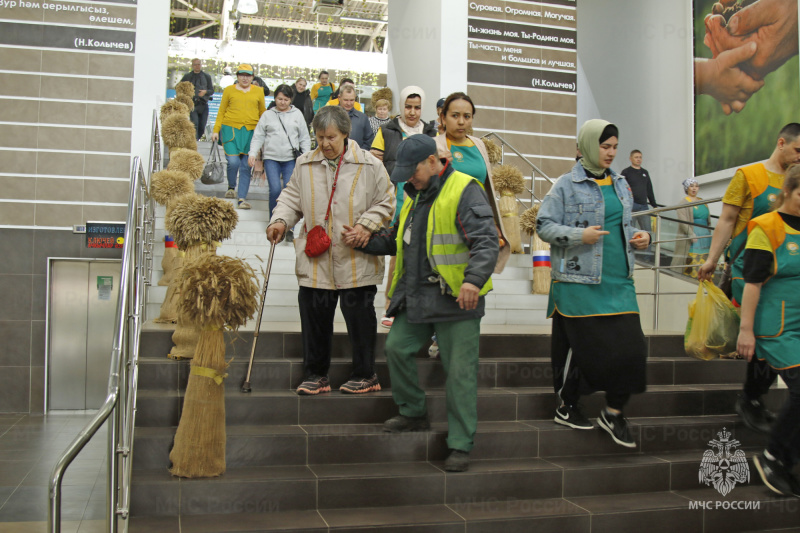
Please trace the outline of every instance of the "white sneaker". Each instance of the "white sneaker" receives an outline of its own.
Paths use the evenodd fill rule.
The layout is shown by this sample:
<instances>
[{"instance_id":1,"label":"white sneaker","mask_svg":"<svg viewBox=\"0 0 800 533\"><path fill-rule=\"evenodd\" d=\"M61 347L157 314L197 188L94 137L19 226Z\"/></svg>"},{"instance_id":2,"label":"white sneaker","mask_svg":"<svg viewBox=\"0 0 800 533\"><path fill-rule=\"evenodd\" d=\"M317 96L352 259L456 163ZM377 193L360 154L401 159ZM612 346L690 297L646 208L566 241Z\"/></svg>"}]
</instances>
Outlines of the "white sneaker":
<instances>
[{"instance_id":1,"label":"white sneaker","mask_svg":"<svg viewBox=\"0 0 800 533\"><path fill-rule=\"evenodd\" d=\"M226 191L225 196L225 198L229 198L232 199L236 197L236 194L235 189L230 189L230 188Z\"/></svg>"},{"instance_id":2,"label":"white sneaker","mask_svg":"<svg viewBox=\"0 0 800 533\"><path fill-rule=\"evenodd\" d=\"M428 353L430 358L434 358L434 359L439 357L439 347L437 342L434 342L429 348Z\"/></svg>"},{"instance_id":3,"label":"white sneaker","mask_svg":"<svg viewBox=\"0 0 800 533\"><path fill-rule=\"evenodd\" d=\"M251 209L251 206L247 201L240 199L238 203L238 208L240 209L247 210Z\"/></svg>"}]
</instances>

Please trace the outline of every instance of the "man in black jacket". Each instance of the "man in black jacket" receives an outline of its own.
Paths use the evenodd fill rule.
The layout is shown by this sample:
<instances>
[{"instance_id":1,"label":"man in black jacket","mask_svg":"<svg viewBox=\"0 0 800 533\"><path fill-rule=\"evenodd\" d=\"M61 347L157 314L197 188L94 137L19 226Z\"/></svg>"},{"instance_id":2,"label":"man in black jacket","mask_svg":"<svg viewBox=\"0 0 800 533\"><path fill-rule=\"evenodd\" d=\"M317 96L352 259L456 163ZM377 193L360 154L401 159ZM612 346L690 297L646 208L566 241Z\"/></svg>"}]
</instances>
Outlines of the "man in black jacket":
<instances>
[{"instance_id":1,"label":"man in black jacket","mask_svg":"<svg viewBox=\"0 0 800 533\"><path fill-rule=\"evenodd\" d=\"M352 227L344 226L343 239L346 244L373 255L397 255L397 262L390 288L391 303L386 314L395 318L385 346L392 384L392 394L401 414L384 422L384 432L419 431L429 429L425 393L419 385L415 355L436 331L447 378L448 444L450 451L444 466L446 471L467 471L477 425L477 380L480 322L485 312L484 296L491 288L491 276L498 258L499 244L491 207L483 187L475 179L454 170L446 161L439 158L434 140L426 135L413 135L401 142L397 150L397 162L390 179L396 183L406 182L404 191L408 197L397 224L364 241Z\"/></svg>"},{"instance_id":2,"label":"man in black jacket","mask_svg":"<svg viewBox=\"0 0 800 533\"><path fill-rule=\"evenodd\" d=\"M209 115L208 102L212 97L214 93L214 85L210 75L202 70L202 61L198 58L192 59L192 71L183 76L180 82L189 81L195 86L194 108L190 115L190 118L196 128L196 139L198 140L203 136Z\"/></svg>"},{"instance_id":3,"label":"man in black jacket","mask_svg":"<svg viewBox=\"0 0 800 533\"><path fill-rule=\"evenodd\" d=\"M648 203L654 208L657 207L652 184L648 171L642 167L642 152L636 148L630 154L631 165L619 173L626 178L633 194L633 212L649 210ZM651 224L649 216L642 216L634 219L634 223L641 229L651 233Z\"/></svg>"}]
</instances>

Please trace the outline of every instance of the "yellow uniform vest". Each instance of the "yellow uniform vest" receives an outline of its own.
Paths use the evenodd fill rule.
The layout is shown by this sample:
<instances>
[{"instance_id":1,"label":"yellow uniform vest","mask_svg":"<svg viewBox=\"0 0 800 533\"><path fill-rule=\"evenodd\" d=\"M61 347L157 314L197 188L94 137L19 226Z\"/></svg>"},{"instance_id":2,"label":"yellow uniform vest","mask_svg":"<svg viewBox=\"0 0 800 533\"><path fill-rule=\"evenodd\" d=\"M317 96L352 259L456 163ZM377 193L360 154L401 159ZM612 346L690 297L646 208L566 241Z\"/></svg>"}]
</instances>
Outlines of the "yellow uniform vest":
<instances>
[{"instance_id":1,"label":"yellow uniform vest","mask_svg":"<svg viewBox=\"0 0 800 533\"><path fill-rule=\"evenodd\" d=\"M459 295L469 257L469 249L459 233L456 224L457 208L464 190L472 181L481 183L471 176L455 171L446 179L428 214L426 237L426 252L428 260L434 272L443 278L455 297ZM405 201L398 222L396 264L389 295L390 299L400 279L405 272L403 262L403 236L408 216L417 203L415 201ZM481 289L479 295L484 295L492 289L491 276Z\"/></svg>"}]
</instances>

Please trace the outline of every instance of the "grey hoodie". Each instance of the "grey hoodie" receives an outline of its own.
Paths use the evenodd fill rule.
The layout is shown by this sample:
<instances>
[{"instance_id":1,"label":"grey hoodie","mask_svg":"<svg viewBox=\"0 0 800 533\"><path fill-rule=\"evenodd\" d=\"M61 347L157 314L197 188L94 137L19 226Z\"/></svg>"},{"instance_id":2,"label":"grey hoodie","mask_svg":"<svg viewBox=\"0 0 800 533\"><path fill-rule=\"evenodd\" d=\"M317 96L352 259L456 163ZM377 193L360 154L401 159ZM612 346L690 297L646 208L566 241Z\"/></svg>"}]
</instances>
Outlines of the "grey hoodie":
<instances>
[{"instance_id":1,"label":"grey hoodie","mask_svg":"<svg viewBox=\"0 0 800 533\"><path fill-rule=\"evenodd\" d=\"M278 161L289 161L294 159L292 148L298 149L303 153L310 151L310 138L308 129L302 112L293 105L285 112L280 112L275 108L269 109L263 113L255 129L250 148L249 155L253 157L257 156L259 149L263 148L263 159Z\"/></svg>"}]
</instances>

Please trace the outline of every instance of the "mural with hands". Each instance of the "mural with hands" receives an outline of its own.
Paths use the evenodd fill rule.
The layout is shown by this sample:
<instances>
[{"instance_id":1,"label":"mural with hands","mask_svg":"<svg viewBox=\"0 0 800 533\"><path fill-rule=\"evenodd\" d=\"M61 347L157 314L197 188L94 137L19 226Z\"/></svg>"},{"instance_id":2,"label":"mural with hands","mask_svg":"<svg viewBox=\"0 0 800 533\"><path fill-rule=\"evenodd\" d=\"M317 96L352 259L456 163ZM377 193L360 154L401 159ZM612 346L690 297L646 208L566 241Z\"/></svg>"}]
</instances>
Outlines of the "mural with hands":
<instances>
[{"instance_id":1,"label":"mural with hands","mask_svg":"<svg viewBox=\"0 0 800 533\"><path fill-rule=\"evenodd\" d=\"M775 144L774 134L790 119L795 121L800 115L800 70L798 66L798 0L694 0L694 14L695 174L700 175L737 167L768 158Z\"/></svg>"}]
</instances>

